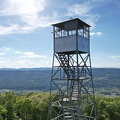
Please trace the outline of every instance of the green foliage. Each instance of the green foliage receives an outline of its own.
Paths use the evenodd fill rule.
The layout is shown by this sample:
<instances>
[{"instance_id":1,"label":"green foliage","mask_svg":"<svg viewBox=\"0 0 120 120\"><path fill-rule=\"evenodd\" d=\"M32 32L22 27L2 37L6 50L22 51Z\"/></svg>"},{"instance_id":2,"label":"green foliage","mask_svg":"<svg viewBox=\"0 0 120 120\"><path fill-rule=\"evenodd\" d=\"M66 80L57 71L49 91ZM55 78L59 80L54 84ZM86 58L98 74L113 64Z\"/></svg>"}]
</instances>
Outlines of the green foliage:
<instances>
[{"instance_id":1,"label":"green foliage","mask_svg":"<svg viewBox=\"0 0 120 120\"><path fill-rule=\"evenodd\" d=\"M16 112L19 118L21 118L23 120L29 120L29 117L30 119L32 114L33 110L32 112L33 108L33 104L31 100L27 98L23 98L25 99L21 99L16 102L15 107Z\"/></svg>"},{"instance_id":2,"label":"green foliage","mask_svg":"<svg viewBox=\"0 0 120 120\"><path fill-rule=\"evenodd\" d=\"M120 97L111 98L103 97L98 97L96 98L97 108L97 115L98 119L96 120L120 120L120 113L119 115L120 111Z\"/></svg>"},{"instance_id":3,"label":"green foliage","mask_svg":"<svg viewBox=\"0 0 120 120\"><path fill-rule=\"evenodd\" d=\"M9 93L1 94L0 95L0 120L45 120L47 119L48 105L51 99L51 98L49 94L44 92L38 93L30 93L22 95L17 95L11 92L7 92ZM108 97L96 97L96 102L97 116L97 120L120 120L120 97L116 97L112 98ZM89 107L86 111L87 114L89 111Z\"/></svg>"},{"instance_id":4,"label":"green foliage","mask_svg":"<svg viewBox=\"0 0 120 120\"><path fill-rule=\"evenodd\" d=\"M0 120L4 119L6 116L7 111L1 104L0 106Z\"/></svg>"},{"instance_id":5,"label":"green foliage","mask_svg":"<svg viewBox=\"0 0 120 120\"><path fill-rule=\"evenodd\" d=\"M10 92L3 94L0 95L1 104L0 102L0 120L43 120L47 119L47 115L46 114L48 109L48 105L50 100L49 94L47 93L31 93L23 95L15 95L14 93Z\"/></svg>"}]
</instances>

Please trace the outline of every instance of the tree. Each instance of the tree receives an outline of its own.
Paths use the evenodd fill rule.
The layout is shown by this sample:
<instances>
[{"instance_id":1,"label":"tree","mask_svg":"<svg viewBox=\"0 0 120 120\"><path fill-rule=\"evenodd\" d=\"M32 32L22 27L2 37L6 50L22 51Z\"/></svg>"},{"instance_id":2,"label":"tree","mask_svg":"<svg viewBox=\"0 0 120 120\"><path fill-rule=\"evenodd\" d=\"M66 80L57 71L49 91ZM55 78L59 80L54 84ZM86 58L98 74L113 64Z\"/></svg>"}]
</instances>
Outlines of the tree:
<instances>
[{"instance_id":1,"label":"tree","mask_svg":"<svg viewBox=\"0 0 120 120\"><path fill-rule=\"evenodd\" d=\"M28 98L24 98L19 100L15 103L15 108L17 116L23 120L33 120L31 119L32 117L33 109L34 107L32 101Z\"/></svg>"},{"instance_id":2,"label":"tree","mask_svg":"<svg viewBox=\"0 0 120 120\"><path fill-rule=\"evenodd\" d=\"M5 92L4 101L4 105L7 111L6 116L7 120L13 120L15 118L14 109L13 107L15 102L16 102L16 95L15 94L11 92L7 92L6 94Z\"/></svg>"},{"instance_id":3,"label":"tree","mask_svg":"<svg viewBox=\"0 0 120 120\"><path fill-rule=\"evenodd\" d=\"M4 120L6 117L7 110L1 105L0 106L0 120Z\"/></svg>"}]
</instances>

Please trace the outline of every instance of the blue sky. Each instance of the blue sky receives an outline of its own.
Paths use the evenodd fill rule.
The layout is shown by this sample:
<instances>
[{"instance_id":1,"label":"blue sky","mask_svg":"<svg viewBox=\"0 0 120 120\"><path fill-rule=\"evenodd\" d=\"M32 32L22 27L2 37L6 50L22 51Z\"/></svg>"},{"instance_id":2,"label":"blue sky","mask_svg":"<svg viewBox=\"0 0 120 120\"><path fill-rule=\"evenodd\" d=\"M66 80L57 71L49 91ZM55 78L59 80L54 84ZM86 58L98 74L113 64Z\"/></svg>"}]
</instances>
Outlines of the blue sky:
<instances>
[{"instance_id":1,"label":"blue sky","mask_svg":"<svg viewBox=\"0 0 120 120\"><path fill-rule=\"evenodd\" d=\"M0 0L0 68L23 68L46 67L52 67L53 46L52 29L51 24L63 21L68 20L72 17L73 18L78 18L82 20L91 25L91 51L92 67L115 67L120 68L120 29L119 31L120 25L120 0Z\"/></svg>"}]
</instances>

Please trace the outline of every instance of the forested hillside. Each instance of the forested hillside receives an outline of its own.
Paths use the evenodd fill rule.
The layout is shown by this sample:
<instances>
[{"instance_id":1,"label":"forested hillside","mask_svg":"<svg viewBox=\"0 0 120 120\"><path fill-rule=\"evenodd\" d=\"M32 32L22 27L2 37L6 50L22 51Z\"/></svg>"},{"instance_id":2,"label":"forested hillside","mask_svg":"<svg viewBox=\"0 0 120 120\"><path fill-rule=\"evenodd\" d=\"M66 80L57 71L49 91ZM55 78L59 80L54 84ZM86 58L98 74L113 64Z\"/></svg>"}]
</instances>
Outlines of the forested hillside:
<instances>
[{"instance_id":1,"label":"forested hillside","mask_svg":"<svg viewBox=\"0 0 120 120\"><path fill-rule=\"evenodd\" d=\"M0 91L6 91L10 90L15 91L33 91L31 90L38 91L49 91L50 82L51 74L51 69L49 68L43 68L41 69L6 69L0 69ZM96 94L98 94L118 96L120 95L120 69L108 68L95 68L93 69L93 73L94 85Z\"/></svg>"},{"instance_id":2,"label":"forested hillside","mask_svg":"<svg viewBox=\"0 0 120 120\"><path fill-rule=\"evenodd\" d=\"M4 94L0 94L0 120L45 120L47 119L47 115L48 107L50 100L51 99L48 93L44 92L38 93L32 93L21 95L17 95L11 92L8 92ZM96 100L97 116L97 120L120 120L120 97L109 98L107 97L97 97L96 95Z\"/></svg>"},{"instance_id":3,"label":"forested hillside","mask_svg":"<svg viewBox=\"0 0 120 120\"><path fill-rule=\"evenodd\" d=\"M51 70L30 70L26 69L28 70L0 70L0 89L4 89L17 90L44 90L45 92L46 88L47 90L50 83L50 80Z\"/></svg>"},{"instance_id":4,"label":"forested hillside","mask_svg":"<svg viewBox=\"0 0 120 120\"><path fill-rule=\"evenodd\" d=\"M47 112L49 103L51 98L48 93L49 89L51 73L51 69L17 69L19 70L13 69L4 69L6 70L1 69L0 72L0 120L46 120L47 116ZM94 68L93 71L93 75L94 83L96 98L97 116L97 120L120 120L120 86L120 69ZM18 91L25 91L30 92L26 94L22 94L26 92L15 92ZM33 90L38 92L32 93ZM5 92L7 91L13 91L11 92ZM102 95L108 96L106 97L100 95ZM40 92L42 91L47 91L45 92ZM110 96L112 97L107 97Z\"/></svg>"}]
</instances>

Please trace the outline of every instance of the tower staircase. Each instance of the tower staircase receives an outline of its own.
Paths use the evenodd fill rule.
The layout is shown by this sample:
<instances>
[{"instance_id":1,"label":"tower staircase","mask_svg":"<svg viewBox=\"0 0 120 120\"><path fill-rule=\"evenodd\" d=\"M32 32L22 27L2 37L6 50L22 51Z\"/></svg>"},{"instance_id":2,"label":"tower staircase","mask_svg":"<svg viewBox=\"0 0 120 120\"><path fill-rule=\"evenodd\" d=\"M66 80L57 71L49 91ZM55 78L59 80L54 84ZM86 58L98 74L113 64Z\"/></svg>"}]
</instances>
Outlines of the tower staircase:
<instances>
[{"instance_id":1,"label":"tower staircase","mask_svg":"<svg viewBox=\"0 0 120 120\"><path fill-rule=\"evenodd\" d=\"M63 68L64 72L65 72L68 79L71 79L75 77L75 71L73 66L71 65L73 64L71 60L71 64L69 60L70 59L68 55L62 54L58 54L60 64Z\"/></svg>"},{"instance_id":2,"label":"tower staircase","mask_svg":"<svg viewBox=\"0 0 120 120\"><path fill-rule=\"evenodd\" d=\"M58 54L58 57L60 64L64 71L68 79L71 80L70 87L71 91L70 89L71 93L69 95L67 101L66 99L66 104L70 104L68 105L64 105L63 110L64 116L64 120L75 120L75 119L76 105L75 107L74 102L78 100L78 96L79 92L78 89L78 85L80 88L79 82L74 80L75 78L76 80L75 75L75 68L73 64L75 63L71 60L71 59L69 55L63 54Z\"/></svg>"}]
</instances>

